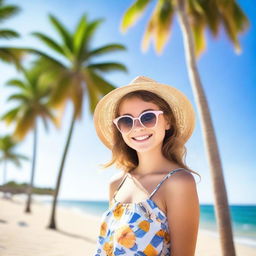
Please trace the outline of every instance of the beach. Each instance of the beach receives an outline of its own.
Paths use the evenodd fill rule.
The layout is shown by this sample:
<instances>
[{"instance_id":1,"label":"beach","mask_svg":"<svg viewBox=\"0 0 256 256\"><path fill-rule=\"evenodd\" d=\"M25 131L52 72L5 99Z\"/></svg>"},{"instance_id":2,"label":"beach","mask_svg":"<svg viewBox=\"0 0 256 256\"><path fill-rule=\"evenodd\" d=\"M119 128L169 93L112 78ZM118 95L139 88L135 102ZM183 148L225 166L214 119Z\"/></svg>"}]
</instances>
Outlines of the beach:
<instances>
[{"instance_id":1,"label":"beach","mask_svg":"<svg viewBox=\"0 0 256 256\"><path fill-rule=\"evenodd\" d=\"M58 229L57 231L46 228L48 224L50 215L50 205L44 204L38 201L34 201L32 205L32 214L24 214L24 201L19 199L8 200L0 198L0 255L3 256L80 256L94 256L94 252L100 223L99 217L62 207L58 207L56 220ZM220 245L217 237L206 231L199 229L196 251L196 256L220 256ZM256 248L236 243L236 251L238 256L256 256Z\"/></svg>"}]
</instances>

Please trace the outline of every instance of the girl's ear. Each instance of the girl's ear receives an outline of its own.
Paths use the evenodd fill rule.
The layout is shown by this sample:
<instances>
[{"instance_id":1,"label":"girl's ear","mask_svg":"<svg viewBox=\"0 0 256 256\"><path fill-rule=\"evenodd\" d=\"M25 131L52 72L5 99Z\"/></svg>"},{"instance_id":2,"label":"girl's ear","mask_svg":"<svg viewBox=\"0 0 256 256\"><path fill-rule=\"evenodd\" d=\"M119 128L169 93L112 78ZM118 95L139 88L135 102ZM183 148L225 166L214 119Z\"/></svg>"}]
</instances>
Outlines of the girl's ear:
<instances>
[{"instance_id":1,"label":"girl's ear","mask_svg":"<svg viewBox=\"0 0 256 256\"><path fill-rule=\"evenodd\" d=\"M164 115L163 115L165 123L165 130L169 130L171 127L171 123L168 117Z\"/></svg>"},{"instance_id":2,"label":"girl's ear","mask_svg":"<svg viewBox=\"0 0 256 256\"><path fill-rule=\"evenodd\" d=\"M165 117L164 116L165 124L165 130L169 130L171 128L170 121L171 120L169 120Z\"/></svg>"},{"instance_id":3,"label":"girl's ear","mask_svg":"<svg viewBox=\"0 0 256 256\"><path fill-rule=\"evenodd\" d=\"M168 121L166 121L165 130L169 130L171 127L170 126L170 122Z\"/></svg>"}]
</instances>

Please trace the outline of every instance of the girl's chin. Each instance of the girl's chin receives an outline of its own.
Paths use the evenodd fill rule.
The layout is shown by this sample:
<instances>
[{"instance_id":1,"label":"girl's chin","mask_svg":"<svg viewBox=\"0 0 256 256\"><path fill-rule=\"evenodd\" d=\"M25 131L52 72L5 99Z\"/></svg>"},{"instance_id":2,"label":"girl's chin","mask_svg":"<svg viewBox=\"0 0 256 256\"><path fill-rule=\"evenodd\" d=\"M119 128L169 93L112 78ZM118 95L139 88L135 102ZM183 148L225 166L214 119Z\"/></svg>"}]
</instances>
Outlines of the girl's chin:
<instances>
[{"instance_id":1,"label":"girl's chin","mask_svg":"<svg viewBox=\"0 0 256 256\"><path fill-rule=\"evenodd\" d=\"M136 145L132 144L134 145L129 146L138 152L139 153L146 152L150 151L155 148L153 144L147 145Z\"/></svg>"}]
</instances>

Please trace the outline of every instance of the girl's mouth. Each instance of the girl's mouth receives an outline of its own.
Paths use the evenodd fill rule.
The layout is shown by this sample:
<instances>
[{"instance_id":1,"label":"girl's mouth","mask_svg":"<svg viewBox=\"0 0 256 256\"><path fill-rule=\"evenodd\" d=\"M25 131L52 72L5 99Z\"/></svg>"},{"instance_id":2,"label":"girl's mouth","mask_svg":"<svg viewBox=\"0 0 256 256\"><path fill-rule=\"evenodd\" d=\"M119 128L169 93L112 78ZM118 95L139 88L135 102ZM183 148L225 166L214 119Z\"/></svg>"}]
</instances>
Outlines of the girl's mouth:
<instances>
[{"instance_id":1,"label":"girl's mouth","mask_svg":"<svg viewBox=\"0 0 256 256\"><path fill-rule=\"evenodd\" d=\"M133 140L137 142L143 142L149 139L152 135L153 134L149 134L149 135L140 136L134 137L132 137Z\"/></svg>"}]
</instances>

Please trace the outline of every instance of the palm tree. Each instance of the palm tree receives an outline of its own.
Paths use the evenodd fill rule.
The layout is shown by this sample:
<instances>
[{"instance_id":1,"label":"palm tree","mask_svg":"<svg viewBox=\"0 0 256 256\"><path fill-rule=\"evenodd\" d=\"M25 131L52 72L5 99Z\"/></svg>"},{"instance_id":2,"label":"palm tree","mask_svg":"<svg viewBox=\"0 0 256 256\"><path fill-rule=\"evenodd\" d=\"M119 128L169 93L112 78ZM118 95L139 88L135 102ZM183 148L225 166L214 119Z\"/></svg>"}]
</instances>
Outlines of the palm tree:
<instances>
[{"instance_id":1,"label":"palm tree","mask_svg":"<svg viewBox=\"0 0 256 256\"><path fill-rule=\"evenodd\" d=\"M33 130L33 155L31 175L30 185L28 187L27 192L28 194L25 212L30 213L31 211L32 190L34 181L36 160L37 138L38 129L37 124L38 118L42 119L45 129L48 130L48 120L52 121L56 125L58 125L58 121L54 116L52 112L49 104L49 100L50 88L42 81L41 77L35 69L27 70L27 71L23 68L24 79L13 79L8 81L6 85L16 87L17 91L8 98L8 101L14 101L19 103L2 116L2 120L3 120L8 124L15 123L15 128L13 136L19 140L21 140L28 134L30 130Z\"/></svg>"},{"instance_id":2,"label":"palm tree","mask_svg":"<svg viewBox=\"0 0 256 256\"><path fill-rule=\"evenodd\" d=\"M90 22L85 15L81 17L73 34L65 28L65 27L56 17L49 15L50 22L60 37L57 41L42 33L37 32L33 33L38 39L55 52L56 58L40 51L35 51L42 56L37 62L38 69L46 73L45 79L51 81L52 89L52 96L50 101L54 107L62 111L68 101L72 101L73 111L72 118L61 162L58 173L49 226L48 227L52 229L57 229L55 218L57 202L64 166L74 127L75 121L81 118L84 99L85 94L88 99L91 114L93 113L96 105L100 98L115 88L112 84L106 81L102 76L104 72L120 70L121 71L127 71L123 64L115 62L93 62L94 58L109 53L125 49L124 45L116 44L109 44L93 49L91 47L91 40L98 26L102 23L101 18Z\"/></svg>"},{"instance_id":3,"label":"palm tree","mask_svg":"<svg viewBox=\"0 0 256 256\"><path fill-rule=\"evenodd\" d=\"M12 136L8 135L6 135L0 138L0 154L1 152L0 159L0 164L2 161L3 165L3 185L6 184L7 178L7 162L11 162L17 166L17 167L21 167L21 161L19 160L27 160L29 159L25 156L21 154L15 152L15 148L17 147L18 143L18 142L14 140ZM5 198L5 194L4 192L4 196Z\"/></svg>"},{"instance_id":4,"label":"palm tree","mask_svg":"<svg viewBox=\"0 0 256 256\"><path fill-rule=\"evenodd\" d=\"M14 63L18 69L20 66L20 62L25 54L26 51L21 49L10 47L0 47L0 60L10 63ZM10 18L16 15L20 12L20 8L18 6L12 5L5 5L4 0L0 0L0 23L1 23ZM16 38L20 36L19 33L11 29L0 29L0 39L11 39Z\"/></svg>"},{"instance_id":5,"label":"palm tree","mask_svg":"<svg viewBox=\"0 0 256 256\"><path fill-rule=\"evenodd\" d=\"M207 156L208 156L214 191L215 204L217 217L217 224L219 229L221 241L222 254L226 256L231 256L235 255L230 217L227 194L224 180L222 166L213 125L208 105L196 63L196 58L204 51L206 44L204 33L207 27L216 38L222 25L223 26L229 38L234 45L237 52L241 51L238 39L238 35L248 27L248 21L245 15L238 5L234 0L221 1L213 0L204 1L194 0L184 1L186 0L158 0L145 32L142 44L143 50L147 49L151 37L154 39L156 52L161 53L171 33L171 28L174 15L177 13L183 37L187 68L195 100L200 117ZM151 0L136 0L126 12L122 20L121 29L124 31L134 24L143 13Z\"/></svg>"}]
</instances>

